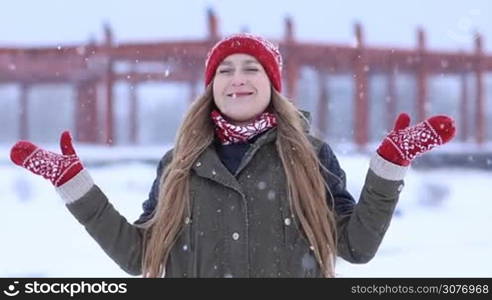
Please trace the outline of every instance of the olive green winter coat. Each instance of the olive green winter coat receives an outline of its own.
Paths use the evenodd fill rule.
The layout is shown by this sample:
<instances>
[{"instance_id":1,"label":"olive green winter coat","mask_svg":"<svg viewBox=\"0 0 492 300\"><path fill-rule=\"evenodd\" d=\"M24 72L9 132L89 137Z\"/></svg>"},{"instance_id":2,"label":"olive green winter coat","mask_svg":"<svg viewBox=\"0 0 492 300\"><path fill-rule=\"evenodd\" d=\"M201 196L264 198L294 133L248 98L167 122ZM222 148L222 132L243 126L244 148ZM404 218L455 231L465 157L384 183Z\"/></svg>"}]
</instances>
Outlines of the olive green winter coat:
<instances>
[{"instance_id":1,"label":"olive green winter coat","mask_svg":"<svg viewBox=\"0 0 492 300\"><path fill-rule=\"evenodd\" d=\"M192 169L190 183L191 214L183 222L183 228L171 252L166 268L166 277L320 277L321 273L309 244L290 208L286 190L286 179L282 170L282 165L275 146L276 132L275 127L259 137L246 152L236 173L232 175L220 160L212 144L202 153ZM324 164L334 175L324 175L334 197L338 237L338 255L351 263L366 263L374 256L389 225L403 182L383 179L369 169L357 205L346 189L345 173L340 167L335 156L327 144L313 137L308 136L317 154L324 152ZM141 275L143 229L135 224L131 224L115 210L101 190L95 184L83 197L66 206L105 251L123 270L133 275ZM157 173L158 179L171 159L171 150L161 160ZM155 202L158 192L157 178L149 197Z\"/></svg>"}]
</instances>

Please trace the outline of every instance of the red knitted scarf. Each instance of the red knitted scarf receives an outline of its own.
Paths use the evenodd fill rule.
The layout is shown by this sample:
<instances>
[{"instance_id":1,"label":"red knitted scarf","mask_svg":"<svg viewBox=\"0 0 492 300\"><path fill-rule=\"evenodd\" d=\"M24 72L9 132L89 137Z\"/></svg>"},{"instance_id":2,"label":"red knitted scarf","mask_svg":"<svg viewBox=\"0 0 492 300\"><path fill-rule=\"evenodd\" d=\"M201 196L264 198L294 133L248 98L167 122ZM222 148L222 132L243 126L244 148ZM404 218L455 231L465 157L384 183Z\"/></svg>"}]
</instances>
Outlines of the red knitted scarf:
<instances>
[{"instance_id":1,"label":"red knitted scarf","mask_svg":"<svg viewBox=\"0 0 492 300\"><path fill-rule=\"evenodd\" d=\"M234 125L225 120L218 110L213 110L211 113L211 117L216 126L215 127L215 133L223 145L226 145L236 143L244 143L259 134L266 131L271 128L277 125L276 117L273 113L265 112L260 115L253 121L244 125Z\"/></svg>"}]
</instances>

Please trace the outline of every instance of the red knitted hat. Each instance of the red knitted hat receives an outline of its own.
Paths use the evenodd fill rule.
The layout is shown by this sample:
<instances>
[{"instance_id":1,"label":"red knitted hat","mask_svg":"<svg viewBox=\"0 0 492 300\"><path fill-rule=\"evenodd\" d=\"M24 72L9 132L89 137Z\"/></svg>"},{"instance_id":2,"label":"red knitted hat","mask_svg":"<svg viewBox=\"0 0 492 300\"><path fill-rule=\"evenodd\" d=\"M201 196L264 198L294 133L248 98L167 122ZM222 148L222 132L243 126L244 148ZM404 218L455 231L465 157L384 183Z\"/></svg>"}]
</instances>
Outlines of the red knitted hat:
<instances>
[{"instance_id":1,"label":"red knitted hat","mask_svg":"<svg viewBox=\"0 0 492 300\"><path fill-rule=\"evenodd\" d=\"M220 63L228 56L232 54L241 53L248 54L255 57L263 66L273 86L278 92L281 92L281 78L282 58L278 49L275 45L263 38L255 35L244 33L243 33L230 36L219 41L208 53L205 65L205 84L206 86L211 82Z\"/></svg>"}]
</instances>

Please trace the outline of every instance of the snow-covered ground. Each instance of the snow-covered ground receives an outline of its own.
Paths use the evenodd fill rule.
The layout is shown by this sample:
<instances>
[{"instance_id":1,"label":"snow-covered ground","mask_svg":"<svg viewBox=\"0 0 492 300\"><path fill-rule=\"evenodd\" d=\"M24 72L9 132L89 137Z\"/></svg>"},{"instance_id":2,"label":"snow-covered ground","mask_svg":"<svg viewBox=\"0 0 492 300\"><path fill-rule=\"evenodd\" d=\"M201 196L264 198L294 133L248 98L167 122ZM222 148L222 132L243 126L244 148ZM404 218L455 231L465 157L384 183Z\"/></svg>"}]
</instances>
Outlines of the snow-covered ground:
<instances>
[{"instance_id":1,"label":"snow-covered ground","mask_svg":"<svg viewBox=\"0 0 492 300\"><path fill-rule=\"evenodd\" d=\"M396 214L376 257L366 265L353 265L340 260L337 265L337 272L339 277L492 277L492 260L490 256L492 248L492 200L491 194L492 172L459 169L417 170L411 169L407 176ZM9 163L8 158L8 147L0 147L0 238L2 242L0 249L0 277L128 277L97 245L66 209L49 182ZM141 203L145 200L155 175L155 165L136 161L120 162L124 158L137 157L144 160L157 160L168 147L126 148L101 149L88 147L76 147L95 181L102 189L116 208L130 221L134 221L141 213ZM338 157L348 176L348 188L357 198L362 186L370 157L359 155L342 155ZM108 160L110 152L114 163L103 165L93 163Z\"/></svg>"}]
</instances>

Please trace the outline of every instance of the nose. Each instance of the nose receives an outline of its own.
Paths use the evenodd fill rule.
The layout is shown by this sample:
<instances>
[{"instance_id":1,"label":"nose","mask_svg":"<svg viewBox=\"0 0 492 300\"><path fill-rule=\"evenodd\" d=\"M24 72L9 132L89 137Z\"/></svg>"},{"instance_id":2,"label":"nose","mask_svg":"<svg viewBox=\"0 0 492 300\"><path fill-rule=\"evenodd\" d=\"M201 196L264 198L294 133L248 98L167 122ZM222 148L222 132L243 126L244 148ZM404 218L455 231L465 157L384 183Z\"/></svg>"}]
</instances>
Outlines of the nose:
<instances>
[{"instance_id":1,"label":"nose","mask_svg":"<svg viewBox=\"0 0 492 300\"><path fill-rule=\"evenodd\" d=\"M240 72L236 72L232 78L231 81L231 85L234 87L244 86L246 82L246 81L245 77L240 74Z\"/></svg>"}]
</instances>

